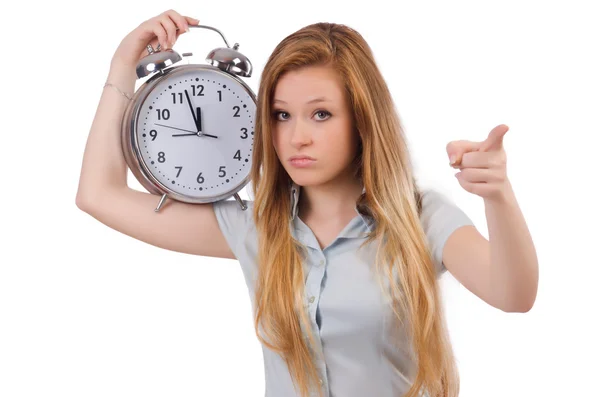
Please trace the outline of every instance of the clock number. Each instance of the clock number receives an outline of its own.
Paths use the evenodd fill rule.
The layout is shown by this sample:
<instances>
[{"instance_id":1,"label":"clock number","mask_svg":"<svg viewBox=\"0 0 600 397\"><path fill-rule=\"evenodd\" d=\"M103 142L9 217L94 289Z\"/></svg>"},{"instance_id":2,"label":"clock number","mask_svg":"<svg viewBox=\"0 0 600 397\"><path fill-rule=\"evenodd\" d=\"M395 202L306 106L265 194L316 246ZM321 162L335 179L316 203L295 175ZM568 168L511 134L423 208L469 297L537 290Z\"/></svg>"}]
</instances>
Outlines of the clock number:
<instances>
[{"instance_id":1,"label":"clock number","mask_svg":"<svg viewBox=\"0 0 600 397\"><path fill-rule=\"evenodd\" d=\"M222 92L219 90L218 90L219 102L223 101L222 100Z\"/></svg>"},{"instance_id":2,"label":"clock number","mask_svg":"<svg viewBox=\"0 0 600 397\"><path fill-rule=\"evenodd\" d=\"M224 171L225 166L221 166L219 169L219 177L221 177L221 178L226 176L226 174L225 169ZM221 175L221 172L223 172L223 175Z\"/></svg>"},{"instance_id":3,"label":"clock number","mask_svg":"<svg viewBox=\"0 0 600 397\"><path fill-rule=\"evenodd\" d=\"M238 149L233 158L236 159L237 159L241 161L240 149L239 151Z\"/></svg>"},{"instance_id":4,"label":"clock number","mask_svg":"<svg viewBox=\"0 0 600 397\"><path fill-rule=\"evenodd\" d=\"M156 139L157 135L157 131L155 130L151 130L150 133L151 138L152 136L152 141L154 141Z\"/></svg>"},{"instance_id":5,"label":"clock number","mask_svg":"<svg viewBox=\"0 0 600 397\"><path fill-rule=\"evenodd\" d=\"M243 135L239 137L243 138L241 139L246 139L248 137L247 130L248 132L247 128L241 128L242 132L243 130Z\"/></svg>"},{"instance_id":6,"label":"clock number","mask_svg":"<svg viewBox=\"0 0 600 397\"><path fill-rule=\"evenodd\" d=\"M238 106L234 106L233 109L236 109L236 113L232 116L235 117L240 117L239 113L240 109L240 107Z\"/></svg>"},{"instance_id":7,"label":"clock number","mask_svg":"<svg viewBox=\"0 0 600 397\"><path fill-rule=\"evenodd\" d=\"M204 96L203 92L204 88L204 86L202 85L192 85L193 95L194 96ZM200 87L200 90L198 94L196 94L196 87Z\"/></svg>"},{"instance_id":8,"label":"clock number","mask_svg":"<svg viewBox=\"0 0 600 397\"><path fill-rule=\"evenodd\" d=\"M163 152L159 152L158 155L158 160L160 163L164 163L166 161L165 157L165 153Z\"/></svg>"},{"instance_id":9,"label":"clock number","mask_svg":"<svg viewBox=\"0 0 600 397\"><path fill-rule=\"evenodd\" d=\"M205 180L203 176L202 177L202 172L200 172L197 178L197 182L201 184L204 183Z\"/></svg>"},{"instance_id":10,"label":"clock number","mask_svg":"<svg viewBox=\"0 0 600 397\"><path fill-rule=\"evenodd\" d=\"M183 104L183 94L179 92L180 93L171 93L173 100L173 104L176 104L177 102L178 101L176 99L178 94L179 98L179 103Z\"/></svg>"},{"instance_id":11,"label":"clock number","mask_svg":"<svg viewBox=\"0 0 600 397\"><path fill-rule=\"evenodd\" d=\"M183 167L181 166L175 166L176 170L177 168L178 170L176 177L177 178L178 178L180 174Z\"/></svg>"},{"instance_id":12,"label":"clock number","mask_svg":"<svg viewBox=\"0 0 600 397\"><path fill-rule=\"evenodd\" d=\"M170 113L168 109L162 109L162 112L161 109L156 109L156 110L158 114L158 120L162 120L161 119L162 116L162 119L167 120L170 118Z\"/></svg>"}]
</instances>

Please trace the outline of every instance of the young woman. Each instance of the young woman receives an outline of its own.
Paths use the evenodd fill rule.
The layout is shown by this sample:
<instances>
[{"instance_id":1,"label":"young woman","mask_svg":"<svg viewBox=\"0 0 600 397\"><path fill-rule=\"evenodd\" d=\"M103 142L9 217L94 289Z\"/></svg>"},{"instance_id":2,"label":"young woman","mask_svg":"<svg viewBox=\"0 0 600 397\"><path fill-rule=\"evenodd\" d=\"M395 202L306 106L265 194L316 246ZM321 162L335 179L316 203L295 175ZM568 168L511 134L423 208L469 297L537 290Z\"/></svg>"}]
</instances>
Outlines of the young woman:
<instances>
[{"instance_id":1,"label":"young woman","mask_svg":"<svg viewBox=\"0 0 600 397\"><path fill-rule=\"evenodd\" d=\"M537 291L537 264L535 252L506 175L502 138L508 127L499 125L484 142L455 141L448 145L448 156L454 156L461 186L485 199L491 244L478 232L467 215L443 195L432 189L420 190L416 184L404 134L387 86L363 37L345 25L320 23L307 26L285 38L272 53L262 73L259 91L251 175L255 200L246 202L248 209L243 212L236 201L226 200L206 205L169 201L158 215L149 210L157 204L155 196L130 189L126 182L127 169L120 146L120 121L135 85L135 64L145 53L146 44L170 48L189 25L200 21L171 10L142 23L123 39L112 60L107 86L103 92L85 150L77 200L78 207L114 229L151 244L174 251L240 260L247 283L255 316L256 333L263 346L267 396L420 396L458 396L459 378L446 327L437 279L447 269L468 289L494 307L507 311L529 311Z\"/></svg>"}]
</instances>

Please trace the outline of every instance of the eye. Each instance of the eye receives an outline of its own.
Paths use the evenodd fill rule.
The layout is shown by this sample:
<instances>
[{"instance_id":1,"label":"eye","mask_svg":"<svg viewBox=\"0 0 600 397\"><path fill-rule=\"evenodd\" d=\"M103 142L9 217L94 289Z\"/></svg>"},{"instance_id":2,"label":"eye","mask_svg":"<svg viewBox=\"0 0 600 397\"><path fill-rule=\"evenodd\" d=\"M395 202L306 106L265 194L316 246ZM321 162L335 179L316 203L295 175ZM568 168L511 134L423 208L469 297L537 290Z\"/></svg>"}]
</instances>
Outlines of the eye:
<instances>
[{"instance_id":1,"label":"eye","mask_svg":"<svg viewBox=\"0 0 600 397\"><path fill-rule=\"evenodd\" d=\"M320 110L315 113L316 114L324 114L329 117L327 117L328 119L331 115L332 114L327 111L323 110Z\"/></svg>"},{"instance_id":2,"label":"eye","mask_svg":"<svg viewBox=\"0 0 600 397\"><path fill-rule=\"evenodd\" d=\"M274 110L273 115L277 121L283 121L279 119L278 116L280 113L284 113L288 114L286 112L280 111L275 111Z\"/></svg>"},{"instance_id":3,"label":"eye","mask_svg":"<svg viewBox=\"0 0 600 397\"><path fill-rule=\"evenodd\" d=\"M331 118L331 113L325 110L318 110L315 114L315 115L319 114L324 116L321 117L328 117L324 119L319 117L318 120L321 121L327 120L330 116ZM275 111L272 113L274 118L278 121L283 121L288 119L283 119L283 120L278 118L279 114L288 114L287 112L281 111Z\"/></svg>"}]
</instances>

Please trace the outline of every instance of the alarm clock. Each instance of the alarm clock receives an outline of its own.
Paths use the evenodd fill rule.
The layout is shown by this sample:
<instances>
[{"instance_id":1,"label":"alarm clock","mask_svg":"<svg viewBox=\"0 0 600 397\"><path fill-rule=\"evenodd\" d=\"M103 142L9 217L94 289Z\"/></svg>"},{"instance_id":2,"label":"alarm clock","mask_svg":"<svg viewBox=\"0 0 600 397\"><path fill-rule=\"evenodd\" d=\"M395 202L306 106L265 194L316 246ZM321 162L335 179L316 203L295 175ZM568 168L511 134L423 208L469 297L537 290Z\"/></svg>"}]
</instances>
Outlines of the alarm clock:
<instances>
[{"instance_id":1,"label":"alarm clock","mask_svg":"<svg viewBox=\"0 0 600 397\"><path fill-rule=\"evenodd\" d=\"M244 211L248 208L237 193L248 183L251 166L256 106L256 95L240 77L251 77L252 66L247 57L237 51L239 44L231 48L224 36L218 29L204 25L189 25L190 28L203 28L215 31L221 35L227 47L214 49L206 57L207 64L176 64L192 53L179 54L171 49L160 51L160 43L155 50L151 45L147 46L148 55L141 59L135 68L138 79L150 76L136 91L123 116L121 132L121 144L126 163L140 184L151 193L161 196L155 211L159 211L167 198L188 203L207 203L234 197Z\"/></svg>"}]
</instances>

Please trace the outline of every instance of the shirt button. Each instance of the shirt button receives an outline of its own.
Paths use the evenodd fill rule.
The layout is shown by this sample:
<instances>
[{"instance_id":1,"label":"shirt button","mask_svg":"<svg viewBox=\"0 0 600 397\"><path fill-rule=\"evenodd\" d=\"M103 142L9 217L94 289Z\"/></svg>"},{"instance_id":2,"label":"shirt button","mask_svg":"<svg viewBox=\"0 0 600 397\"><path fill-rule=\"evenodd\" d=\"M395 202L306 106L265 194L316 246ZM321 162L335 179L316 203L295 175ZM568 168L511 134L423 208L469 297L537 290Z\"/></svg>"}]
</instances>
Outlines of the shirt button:
<instances>
[{"instance_id":1,"label":"shirt button","mask_svg":"<svg viewBox=\"0 0 600 397\"><path fill-rule=\"evenodd\" d=\"M312 296L309 298L309 302L312 303L314 302L315 298L316 297Z\"/></svg>"},{"instance_id":2,"label":"shirt button","mask_svg":"<svg viewBox=\"0 0 600 397\"><path fill-rule=\"evenodd\" d=\"M321 379L319 379L319 383L322 385L323 384L323 380Z\"/></svg>"},{"instance_id":3,"label":"shirt button","mask_svg":"<svg viewBox=\"0 0 600 397\"><path fill-rule=\"evenodd\" d=\"M321 266L324 264L324 260L321 260L319 263L320 267Z\"/></svg>"}]
</instances>

